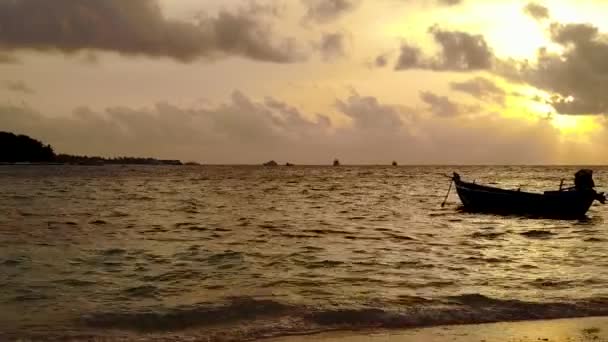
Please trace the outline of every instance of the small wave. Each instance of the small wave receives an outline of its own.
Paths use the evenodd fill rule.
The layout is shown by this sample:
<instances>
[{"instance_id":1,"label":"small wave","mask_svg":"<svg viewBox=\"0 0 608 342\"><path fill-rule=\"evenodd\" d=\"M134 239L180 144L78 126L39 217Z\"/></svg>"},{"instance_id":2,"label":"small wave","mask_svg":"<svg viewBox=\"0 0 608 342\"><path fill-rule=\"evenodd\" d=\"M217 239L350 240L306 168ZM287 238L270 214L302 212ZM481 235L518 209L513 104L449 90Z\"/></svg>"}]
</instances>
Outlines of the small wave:
<instances>
[{"instance_id":1,"label":"small wave","mask_svg":"<svg viewBox=\"0 0 608 342\"><path fill-rule=\"evenodd\" d=\"M99 219L97 220L96 220L89 222L90 224L97 225L106 225L107 223L106 221Z\"/></svg>"},{"instance_id":2,"label":"small wave","mask_svg":"<svg viewBox=\"0 0 608 342\"><path fill-rule=\"evenodd\" d=\"M209 229L205 227L197 226L189 226L187 229L191 231L208 231Z\"/></svg>"},{"instance_id":3,"label":"small wave","mask_svg":"<svg viewBox=\"0 0 608 342\"><path fill-rule=\"evenodd\" d=\"M207 261L212 264L215 264L226 261L234 261L238 260L239 261L243 260L244 256L244 254L240 252L227 250L229 251L224 252L215 254L207 258Z\"/></svg>"},{"instance_id":4,"label":"small wave","mask_svg":"<svg viewBox=\"0 0 608 342\"><path fill-rule=\"evenodd\" d=\"M308 233L312 233L321 235L330 234L340 235L344 234L348 234L350 232L340 230L324 229L306 229L308 230L304 230L301 232Z\"/></svg>"},{"instance_id":5,"label":"small wave","mask_svg":"<svg viewBox=\"0 0 608 342\"><path fill-rule=\"evenodd\" d=\"M150 285L144 285L140 286L129 288L123 291L125 295L126 295L130 297L134 297L153 298L157 296L159 292L159 290L156 286Z\"/></svg>"},{"instance_id":6,"label":"small wave","mask_svg":"<svg viewBox=\"0 0 608 342\"><path fill-rule=\"evenodd\" d=\"M356 327L377 328L402 328L457 324L469 324L537 319L547 319L604 315L608 313L608 301L600 300L572 304L568 303L536 303L513 300L503 300L495 299L478 294L467 294L446 298L445 304L431 303L425 302L423 306L416 305L408 306L398 311L391 311L375 308L326 310L311 313L306 316L309 320L321 325L339 326L352 328Z\"/></svg>"},{"instance_id":7,"label":"small wave","mask_svg":"<svg viewBox=\"0 0 608 342\"><path fill-rule=\"evenodd\" d=\"M521 235L530 238L549 238L553 236L558 234L549 231L535 230L531 230L519 234Z\"/></svg>"},{"instance_id":8,"label":"small wave","mask_svg":"<svg viewBox=\"0 0 608 342\"><path fill-rule=\"evenodd\" d=\"M540 279L540 278L530 283L533 287L542 288L563 289L570 288L573 286L574 281L558 280L552 280Z\"/></svg>"},{"instance_id":9,"label":"small wave","mask_svg":"<svg viewBox=\"0 0 608 342\"><path fill-rule=\"evenodd\" d=\"M50 296L40 292L29 289L21 289L19 290L20 294L14 297L13 300L14 302L33 301L40 301L44 300L53 299Z\"/></svg>"},{"instance_id":10,"label":"small wave","mask_svg":"<svg viewBox=\"0 0 608 342\"><path fill-rule=\"evenodd\" d=\"M126 217L130 216L129 213L124 212L116 210L115 210L108 216L117 218Z\"/></svg>"},{"instance_id":11,"label":"small wave","mask_svg":"<svg viewBox=\"0 0 608 342\"><path fill-rule=\"evenodd\" d=\"M18 256L20 257L10 258L0 262L0 266L1 265L12 267L15 267L27 262L30 262L31 260L29 257L25 256Z\"/></svg>"},{"instance_id":12,"label":"small wave","mask_svg":"<svg viewBox=\"0 0 608 342\"><path fill-rule=\"evenodd\" d=\"M469 257L465 260L474 261L476 261L486 263L503 263L510 262L511 260L507 258L503 257L504 258L489 258L479 257L471 256L473 257Z\"/></svg>"},{"instance_id":13,"label":"small wave","mask_svg":"<svg viewBox=\"0 0 608 342\"><path fill-rule=\"evenodd\" d=\"M174 227L178 229L187 228L189 228L193 226L196 226L196 224L191 222L179 222L174 224Z\"/></svg>"},{"instance_id":14,"label":"small wave","mask_svg":"<svg viewBox=\"0 0 608 342\"><path fill-rule=\"evenodd\" d=\"M385 232L383 234L390 238L397 240L406 241L416 241L418 240L414 238L409 236L392 233Z\"/></svg>"},{"instance_id":15,"label":"small wave","mask_svg":"<svg viewBox=\"0 0 608 342\"><path fill-rule=\"evenodd\" d=\"M208 276L201 272L195 270L189 269L184 270L174 270L167 272L155 275L147 275L140 278L144 282L171 282L177 280L183 281L184 280L205 280Z\"/></svg>"},{"instance_id":16,"label":"small wave","mask_svg":"<svg viewBox=\"0 0 608 342\"><path fill-rule=\"evenodd\" d=\"M435 265L421 262L419 261L401 261L396 264L396 267L401 269L406 268L415 268L419 269L424 268L430 269L428 268L435 268Z\"/></svg>"},{"instance_id":17,"label":"small wave","mask_svg":"<svg viewBox=\"0 0 608 342\"><path fill-rule=\"evenodd\" d=\"M8 260L4 260L1 264L7 266L16 266L20 264L20 262L19 260L11 259L6 259Z\"/></svg>"},{"instance_id":18,"label":"small wave","mask_svg":"<svg viewBox=\"0 0 608 342\"><path fill-rule=\"evenodd\" d=\"M102 255L108 256L117 255L121 255L126 253L126 250L118 248L111 248L113 249L108 249L101 252Z\"/></svg>"},{"instance_id":19,"label":"small wave","mask_svg":"<svg viewBox=\"0 0 608 342\"><path fill-rule=\"evenodd\" d=\"M324 261L307 263L305 267L310 269L321 268L330 268L342 265L345 263L341 261L329 260L322 260Z\"/></svg>"},{"instance_id":20,"label":"small wave","mask_svg":"<svg viewBox=\"0 0 608 342\"><path fill-rule=\"evenodd\" d=\"M522 264L524 265L519 266L520 268L525 269L538 269L538 266L526 264Z\"/></svg>"},{"instance_id":21,"label":"small wave","mask_svg":"<svg viewBox=\"0 0 608 342\"><path fill-rule=\"evenodd\" d=\"M314 238L318 238L318 235L296 234L298 233L284 233L280 235L287 238L299 239Z\"/></svg>"},{"instance_id":22,"label":"small wave","mask_svg":"<svg viewBox=\"0 0 608 342\"><path fill-rule=\"evenodd\" d=\"M83 280L77 279L64 279L56 281L55 282L55 283L65 285L72 287L83 287L96 285L96 282Z\"/></svg>"},{"instance_id":23,"label":"small wave","mask_svg":"<svg viewBox=\"0 0 608 342\"><path fill-rule=\"evenodd\" d=\"M471 235L472 238L477 238L493 240L501 236L505 235L505 233L499 232L476 232Z\"/></svg>"},{"instance_id":24,"label":"small wave","mask_svg":"<svg viewBox=\"0 0 608 342\"><path fill-rule=\"evenodd\" d=\"M259 318L263 316L277 316L287 312L289 306L270 300L259 300L248 298L235 298L224 304L203 304L188 308L179 308L162 311L96 313L83 317L83 321L90 326L100 328L108 328L145 331L162 331L182 329L197 326L205 326Z\"/></svg>"}]
</instances>

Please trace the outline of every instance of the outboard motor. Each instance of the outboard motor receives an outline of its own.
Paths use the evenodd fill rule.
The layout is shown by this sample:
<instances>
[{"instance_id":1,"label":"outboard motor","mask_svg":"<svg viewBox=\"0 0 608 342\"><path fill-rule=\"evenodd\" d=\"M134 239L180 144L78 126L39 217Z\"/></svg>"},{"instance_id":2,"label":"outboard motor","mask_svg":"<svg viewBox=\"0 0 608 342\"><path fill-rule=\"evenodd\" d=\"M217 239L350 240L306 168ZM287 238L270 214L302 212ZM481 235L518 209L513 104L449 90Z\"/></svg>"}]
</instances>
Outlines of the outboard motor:
<instances>
[{"instance_id":1,"label":"outboard motor","mask_svg":"<svg viewBox=\"0 0 608 342\"><path fill-rule=\"evenodd\" d=\"M584 190L593 189L595 186L595 184L592 177L593 171L589 169L582 169L575 173L575 178L574 182L575 184L575 188L578 190Z\"/></svg>"},{"instance_id":2,"label":"outboard motor","mask_svg":"<svg viewBox=\"0 0 608 342\"><path fill-rule=\"evenodd\" d=\"M587 191L591 190L595 195L595 199L604 204L606 201L606 196L602 193L598 193L594 190L595 184L592 177L593 171L589 169L582 169L575 173L575 182L574 180L576 190L581 191Z\"/></svg>"}]
</instances>

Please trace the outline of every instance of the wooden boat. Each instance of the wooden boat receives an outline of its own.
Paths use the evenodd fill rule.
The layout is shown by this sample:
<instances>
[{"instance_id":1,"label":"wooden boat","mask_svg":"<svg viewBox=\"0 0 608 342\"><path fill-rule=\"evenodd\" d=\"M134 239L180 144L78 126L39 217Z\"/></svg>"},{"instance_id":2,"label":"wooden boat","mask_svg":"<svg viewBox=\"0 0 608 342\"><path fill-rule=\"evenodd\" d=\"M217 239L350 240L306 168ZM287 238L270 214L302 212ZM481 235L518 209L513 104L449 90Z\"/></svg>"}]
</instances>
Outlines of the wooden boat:
<instances>
[{"instance_id":1,"label":"wooden boat","mask_svg":"<svg viewBox=\"0 0 608 342\"><path fill-rule=\"evenodd\" d=\"M463 181L458 173L454 173L452 179L455 184L458 195L466 211L506 214L572 219L583 218L595 200L605 204L606 198L603 193L597 193L593 188L592 170L581 170L575 174L575 186L569 188L556 190L542 193L533 193L516 190L502 189Z\"/></svg>"}]
</instances>

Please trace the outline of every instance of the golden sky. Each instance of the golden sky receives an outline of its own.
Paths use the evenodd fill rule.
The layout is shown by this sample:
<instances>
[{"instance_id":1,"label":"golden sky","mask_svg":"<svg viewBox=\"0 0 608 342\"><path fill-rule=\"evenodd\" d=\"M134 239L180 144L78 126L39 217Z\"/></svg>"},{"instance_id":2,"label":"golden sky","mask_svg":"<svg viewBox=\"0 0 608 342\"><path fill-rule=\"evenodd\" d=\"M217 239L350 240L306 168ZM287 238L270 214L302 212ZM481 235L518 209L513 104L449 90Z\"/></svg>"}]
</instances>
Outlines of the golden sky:
<instances>
[{"instance_id":1,"label":"golden sky","mask_svg":"<svg viewBox=\"0 0 608 342\"><path fill-rule=\"evenodd\" d=\"M403 164L606 164L608 160L608 39L608 2L585 0L522 1L436 0L117 0L16 0L0 2L0 129L27 134L50 143L59 152L82 154L151 156L214 163L259 163L272 159L304 164L327 164L337 156L345 163L386 164L396 160Z\"/></svg>"}]
</instances>

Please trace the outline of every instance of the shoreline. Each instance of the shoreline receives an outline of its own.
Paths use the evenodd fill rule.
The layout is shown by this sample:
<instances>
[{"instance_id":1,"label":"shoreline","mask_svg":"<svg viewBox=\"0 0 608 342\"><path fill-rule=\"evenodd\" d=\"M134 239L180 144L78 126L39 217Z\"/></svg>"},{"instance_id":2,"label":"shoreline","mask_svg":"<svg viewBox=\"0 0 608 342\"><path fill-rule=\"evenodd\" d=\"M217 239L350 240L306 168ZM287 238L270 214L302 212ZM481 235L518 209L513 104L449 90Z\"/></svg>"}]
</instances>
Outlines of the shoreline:
<instances>
[{"instance_id":1,"label":"shoreline","mask_svg":"<svg viewBox=\"0 0 608 342\"><path fill-rule=\"evenodd\" d=\"M432 327L393 330L357 331L342 331L324 332L315 334L287 336L261 339L262 342L311 342L315 341L340 342L413 342L421 341L428 342L534 342L542 341L551 342L565 342L608 341L608 315L599 317L571 318L548 320L534 320L528 321L438 326Z\"/></svg>"},{"instance_id":2,"label":"shoreline","mask_svg":"<svg viewBox=\"0 0 608 342\"><path fill-rule=\"evenodd\" d=\"M219 331L212 332L204 328L192 328L183 330L138 332L125 330L108 329L62 332L51 332L35 334L4 333L0 332L0 340L5 341L84 341L123 342L147 341L154 342L185 341L234 342L238 341L283 342L449 342L608 342L608 315L598 317L571 318L548 320L539 320L474 324L446 325L418 328L390 329L332 330L314 332L291 333L287 332L283 335L274 335L269 332L249 336L236 334L231 336L224 335Z\"/></svg>"}]
</instances>

